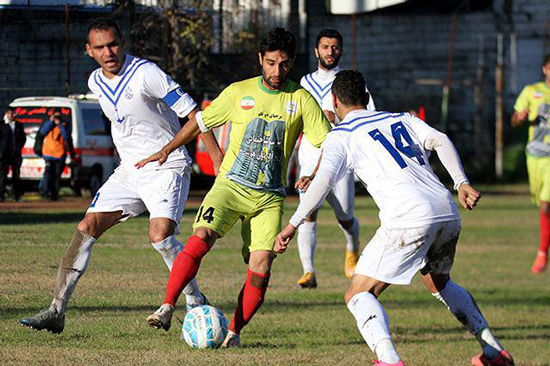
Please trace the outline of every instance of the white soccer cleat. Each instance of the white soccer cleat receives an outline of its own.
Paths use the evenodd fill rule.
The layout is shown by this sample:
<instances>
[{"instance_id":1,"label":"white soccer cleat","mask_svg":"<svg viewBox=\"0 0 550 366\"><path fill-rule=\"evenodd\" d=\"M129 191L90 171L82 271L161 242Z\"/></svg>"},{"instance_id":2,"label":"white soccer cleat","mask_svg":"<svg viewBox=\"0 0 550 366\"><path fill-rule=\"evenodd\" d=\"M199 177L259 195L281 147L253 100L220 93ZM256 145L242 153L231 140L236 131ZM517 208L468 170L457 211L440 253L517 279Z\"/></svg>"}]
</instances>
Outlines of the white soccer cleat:
<instances>
[{"instance_id":1,"label":"white soccer cleat","mask_svg":"<svg viewBox=\"0 0 550 366\"><path fill-rule=\"evenodd\" d=\"M168 331L171 325L171 320L175 309L172 305L168 304L164 304L151 315L147 317L147 322L149 326L154 327L158 329L163 329L166 331Z\"/></svg>"},{"instance_id":2,"label":"white soccer cleat","mask_svg":"<svg viewBox=\"0 0 550 366\"><path fill-rule=\"evenodd\" d=\"M224 341L221 346L221 348L228 348L241 347L240 336L236 333L230 330L229 330L226 336Z\"/></svg>"}]
</instances>

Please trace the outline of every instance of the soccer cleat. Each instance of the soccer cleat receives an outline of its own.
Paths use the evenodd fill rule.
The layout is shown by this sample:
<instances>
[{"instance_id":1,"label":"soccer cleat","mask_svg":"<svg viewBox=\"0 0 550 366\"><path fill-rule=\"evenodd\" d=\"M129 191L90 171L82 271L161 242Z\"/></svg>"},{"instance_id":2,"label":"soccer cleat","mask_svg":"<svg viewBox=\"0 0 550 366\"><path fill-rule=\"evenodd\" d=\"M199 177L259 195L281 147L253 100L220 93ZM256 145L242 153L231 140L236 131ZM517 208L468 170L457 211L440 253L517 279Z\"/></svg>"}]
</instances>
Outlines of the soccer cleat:
<instances>
[{"instance_id":1,"label":"soccer cleat","mask_svg":"<svg viewBox=\"0 0 550 366\"><path fill-rule=\"evenodd\" d=\"M221 346L221 348L228 348L241 347L240 338L239 334L236 333L230 330L229 330Z\"/></svg>"},{"instance_id":2,"label":"soccer cleat","mask_svg":"<svg viewBox=\"0 0 550 366\"><path fill-rule=\"evenodd\" d=\"M536 259L532 267L531 271L536 274L539 274L545 271L547 266L547 255L546 253L542 251L538 251Z\"/></svg>"},{"instance_id":3,"label":"soccer cleat","mask_svg":"<svg viewBox=\"0 0 550 366\"><path fill-rule=\"evenodd\" d=\"M210 304L207 297L201 292L202 300L203 298L202 303L198 304L186 304L186 308L187 312L191 311L192 309L197 307L199 306L206 305L210 305Z\"/></svg>"},{"instance_id":4,"label":"soccer cleat","mask_svg":"<svg viewBox=\"0 0 550 366\"><path fill-rule=\"evenodd\" d=\"M376 360L372 360L372 366L405 366L404 362L402 361L397 362L399 363L393 363L391 364Z\"/></svg>"},{"instance_id":5,"label":"soccer cleat","mask_svg":"<svg viewBox=\"0 0 550 366\"><path fill-rule=\"evenodd\" d=\"M302 288L316 288L317 284L315 274L314 272L305 272L296 283Z\"/></svg>"},{"instance_id":6,"label":"soccer cleat","mask_svg":"<svg viewBox=\"0 0 550 366\"><path fill-rule=\"evenodd\" d=\"M354 276L356 266L359 259L359 252L357 251L349 252L351 251L346 250L345 269L345 274L347 278L352 278L353 274Z\"/></svg>"},{"instance_id":7,"label":"soccer cleat","mask_svg":"<svg viewBox=\"0 0 550 366\"><path fill-rule=\"evenodd\" d=\"M19 322L21 325L26 326L39 331L44 329L53 333L58 334L62 332L64 328L65 322L65 314L61 315L58 312L56 308L51 305L49 307L42 310L34 316L22 318Z\"/></svg>"},{"instance_id":8,"label":"soccer cleat","mask_svg":"<svg viewBox=\"0 0 550 366\"><path fill-rule=\"evenodd\" d=\"M160 308L151 315L147 317L147 322L149 326L154 327L158 329L163 329L166 331L168 331L171 325L171 320L175 309L172 305L168 304L163 304Z\"/></svg>"},{"instance_id":9,"label":"soccer cleat","mask_svg":"<svg viewBox=\"0 0 550 366\"><path fill-rule=\"evenodd\" d=\"M474 366L515 366L514 361L510 354L506 350L502 350L498 356L494 359L490 360L486 358L484 354L482 354L475 356L471 359L471 364Z\"/></svg>"}]
</instances>

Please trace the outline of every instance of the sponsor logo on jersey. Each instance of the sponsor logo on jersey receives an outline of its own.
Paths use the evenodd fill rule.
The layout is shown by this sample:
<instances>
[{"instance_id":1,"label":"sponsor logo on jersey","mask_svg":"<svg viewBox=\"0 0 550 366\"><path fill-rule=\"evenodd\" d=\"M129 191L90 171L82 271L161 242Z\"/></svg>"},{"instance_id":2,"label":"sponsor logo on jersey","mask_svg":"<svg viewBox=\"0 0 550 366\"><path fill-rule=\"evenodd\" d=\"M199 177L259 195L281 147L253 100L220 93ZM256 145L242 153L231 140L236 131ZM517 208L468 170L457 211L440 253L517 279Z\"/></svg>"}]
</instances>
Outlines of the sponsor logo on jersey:
<instances>
[{"instance_id":1,"label":"sponsor logo on jersey","mask_svg":"<svg viewBox=\"0 0 550 366\"><path fill-rule=\"evenodd\" d=\"M249 110L253 108L255 105L255 100L250 96L245 96L247 97L243 97L240 102L241 108L245 110Z\"/></svg>"},{"instance_id":2,"label":"sponsor logo on jersey","mask_svg":"<svg viewBox=\"0 0 550 366\"><path fill-rule=\"evenodd\" d=\"M298 109L298 105L297 102L293 101L289 101L286 107L286 112L291 115L296 113Z\"/></svg>"},{"instance_id":3,"label":"sponsor logo on jersey","mask_svg":"<svg viewBox=\"0 0 550 366\"><path fill-rule=\"evenodd\" d=\"M533 98L541 98L543 97L543 93L539 92L535 92L533 95Z\"/></svg>"},{"instance_id":4,"label":"sponsor logo on jersey","mask_svg":"<svg viewBox=\"0 0 550 366\"><path fill-rule=\"evenodd\" d=\"M130 87L128 87L125 92L125 96L127 99L131 99L133 97L133 93Z\"/></svg>"}]
</instances>

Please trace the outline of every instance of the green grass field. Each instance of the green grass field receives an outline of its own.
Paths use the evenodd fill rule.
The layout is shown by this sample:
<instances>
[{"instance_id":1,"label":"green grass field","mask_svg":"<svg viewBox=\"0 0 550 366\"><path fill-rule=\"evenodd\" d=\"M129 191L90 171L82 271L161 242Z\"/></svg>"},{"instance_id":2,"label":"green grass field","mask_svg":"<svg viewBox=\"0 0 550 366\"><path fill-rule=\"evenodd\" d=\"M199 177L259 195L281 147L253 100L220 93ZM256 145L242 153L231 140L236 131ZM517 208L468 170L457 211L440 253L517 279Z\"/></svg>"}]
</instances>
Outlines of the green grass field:
<instances>
[{"instance_id":1,"label":"green grass field","mask_svg":"<svg viewBox=\"0 0 550 366\"><path fill-rule=\"evenodd\" d=\"M227 350L193 350L179 340L180 328L177 319L168 333L149 328L144 320L162 301L168 273L163 261L147 241L147 217L134 219L107 232L95 246L90 267L81 281L69 306L65 331L60 335L29 330L18 325L18 319L35 313L51 301L58 263L70 238L83 214L83 210L50 210L0 211L0 364L45 365L131 364L136 365L279 365L311 364L316 365L369 365L374 356L363 341L342 299L350 281L343 276L344 240L331 211L325 207L319 216L319 233L316 263L319 286L316 290L300 290L295 284L301 269L295 242L289 251L275 261L269 289L263 306L242 334L243 348ZM463 228L453 274L454 280L470 290L495 333L520 365L550 365L550 273L536 276L529 273L538 243L538 212L527 196L525 186L487 188L480 205L473 213L462 210ZM398 350L408 366L425 365L469 365L469 358L481 350L474 338L460 326L443 305L432 297L416 276L411 287L391 287L380 298L390 317L390 328L396 340ZM221 309L230 321L247 270L240 256L240 228L235 228L224 239L220 240L203 262L198 278L200 285L213 304ZM356 213L362 225L362 247L372 237L378 225L377 210L371 199L361 195L356 201ZM185 213L180 240L186 240L197 207L190 205ZM286 219L297 205L296 197L287 201ZM184 306L175 313L180 320L184 315Z\"/></svg>"}]
</instances>

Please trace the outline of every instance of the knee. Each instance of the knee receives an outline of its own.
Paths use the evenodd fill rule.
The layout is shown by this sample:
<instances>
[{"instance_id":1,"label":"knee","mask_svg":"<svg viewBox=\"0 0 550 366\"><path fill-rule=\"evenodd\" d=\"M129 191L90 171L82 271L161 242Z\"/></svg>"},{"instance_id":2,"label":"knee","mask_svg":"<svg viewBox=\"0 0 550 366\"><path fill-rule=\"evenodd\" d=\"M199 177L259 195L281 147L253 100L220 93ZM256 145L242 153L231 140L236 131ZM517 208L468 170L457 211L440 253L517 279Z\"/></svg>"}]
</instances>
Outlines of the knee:
<instances>
[{"instance_id":1,"label":"knee","mask_svg":"<svg viewBox=\"0 0 550 366\"><path fill-rule=\"evenodd\" d=\"M546 216L548 216L550 213L550 202L541 201L540 204L540 209L541 213L542 213Z\"/></svg>"},{"instance_id":2,"label":"knee","mask_svg":"<svg viewBox=\"0 0 550 366\"><path fill-rule=\"evenodd\" d=\"M384 290L379 290L374 287L368 288L360 287L362 288L350 287L346 293L344 297L345 303L348 304L354 296L358 294L358 293L367 292L371 293L371 294L377 298L378 298L381 293Z\"/></svg>"},{"instance_id":3,"label":"knee","mask_svg":"<svg viewBox=\"0 0 550 366\"><path fill-rule=\"evenodd\" d=\"M213 246L219 235L217 232L211 229L203 227L199 227L199 228L194 229L193 236L197 236L199 238L203 241L207 243L210 247Z\"/></svg>"},{"instance_id":4,"label":"knee","mask_svg":"<svg viewBox=\"0 0 550 366\"><path fill-rule=\"evenodd\" d=\"M254 272L262 274L266 274L270 272L272 263L275 256L271 252L265 251L261 251L259 252L253 252L250 257L249 264L249 269Z\"/></svg>"},{"instance_id":5,"label":"knee","mask_svg":"<svg viewBox=\"0 0 550 366\"><path fill-rule=\"evenodd\" d=\"M92 220L88 217L86 217L82 220L81 220L77 226L77 230L83 233L94 236L95 229L95 225L93 224L93 220Z\"/></svg>"},{"instance_id":6,"label":"knee","mask_svg":"<svg viewBox=\"0 0 550 366\"><path fill-rule=\"evenodd\" d=\"M171 234L165 231L150 231L149 234L149 238L151 243L157 243L161 242L167 238L173 234Z\"/></svg>"}]
</instances>

